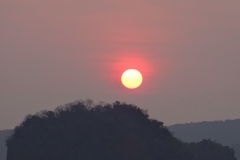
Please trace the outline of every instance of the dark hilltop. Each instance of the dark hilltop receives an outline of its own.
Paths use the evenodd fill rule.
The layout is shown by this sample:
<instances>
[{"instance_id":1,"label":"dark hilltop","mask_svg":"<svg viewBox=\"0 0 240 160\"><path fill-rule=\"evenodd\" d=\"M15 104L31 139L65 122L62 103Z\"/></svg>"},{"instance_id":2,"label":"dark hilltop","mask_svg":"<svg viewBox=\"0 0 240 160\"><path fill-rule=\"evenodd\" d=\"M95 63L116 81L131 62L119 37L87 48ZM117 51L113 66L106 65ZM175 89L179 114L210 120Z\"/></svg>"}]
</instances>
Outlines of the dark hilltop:
<instances>
[{"instance_id":1,"label":"dark hilltop","mask_svg":"<svg viewBox=\"0 0 240 160\"><path fill-rule=\"evenodd\" d=\"M53 111L42 111L34 115L27 115L22 123L14 128L13 134L6 140L7 150L7 160L80 160L158 160L162 159L167 160L236 160L233 149L210 140L203 140L199 142L187 143L181 141L173 135L163 123L154 119L150 119L146 111L141 109L134 105L124 103L116 102L112 104L100 104L94 105L90 99L86 101L79 101L62 106L57 108Z\"/></svg>"}]
</instances>

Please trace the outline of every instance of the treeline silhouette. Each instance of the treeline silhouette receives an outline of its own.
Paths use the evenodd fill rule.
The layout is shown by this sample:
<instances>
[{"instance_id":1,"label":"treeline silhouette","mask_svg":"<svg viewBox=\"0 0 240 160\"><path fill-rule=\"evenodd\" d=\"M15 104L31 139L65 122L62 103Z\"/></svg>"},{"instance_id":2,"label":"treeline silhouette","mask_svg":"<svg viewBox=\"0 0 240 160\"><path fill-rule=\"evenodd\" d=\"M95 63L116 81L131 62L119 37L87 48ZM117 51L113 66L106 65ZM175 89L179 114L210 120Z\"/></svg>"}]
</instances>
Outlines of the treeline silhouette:
<instances>
[{"instance_id":1,"label":"treeline silhouette","mask_svg":"<svg viewBox=\"0 0 240 160\"><path fill-rule=\"evenodd\" d=\"M34 115L27 115L22 123L18 126L14 128L14 133L6 140L7 150L7 160L237 160L234 157L234 150L228 147L223 146L210 140L206 140L196 143L185 143L174 137L164 124L154 119L150 119L146 111L141 109L134 105L124 103L116 102L112 104L100 104L94 105L90 99L86 101L80 101L61 106L52 111L42 111Z\"/></svg>"}]
</instances>

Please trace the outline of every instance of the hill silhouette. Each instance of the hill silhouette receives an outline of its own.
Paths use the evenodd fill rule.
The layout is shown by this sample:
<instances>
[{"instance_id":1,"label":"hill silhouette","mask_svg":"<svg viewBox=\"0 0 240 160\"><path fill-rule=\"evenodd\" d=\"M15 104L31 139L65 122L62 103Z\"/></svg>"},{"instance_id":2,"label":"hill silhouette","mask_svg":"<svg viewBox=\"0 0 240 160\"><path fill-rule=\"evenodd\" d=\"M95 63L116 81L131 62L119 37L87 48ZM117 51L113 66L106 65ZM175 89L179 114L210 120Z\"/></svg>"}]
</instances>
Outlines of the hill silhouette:
<instances>
[{"instance_id":1,"label":"hill silhouette","mask_svg":"<svg viewBox=\"0 0 240 160\"><path fill-rule=\"evenodd\" d=\"M12 134L13 130L1 130L0 133L0 160L6 160L7 150L6 145L5 147L5 142L6 138L10 136Z\"/></svg>"},{"instance_id":2,"label":"hill silhouette","mask_svg":"<svg viewBox=\"0 0 240 160\"><path fill-rule=\"evenodd\" d=\"M237 159L240 159L240 119L235 119L237 120L214 121L210 122L203 121L205 122L190 123L182 124L177 124L170 126L168 126L168 128L174 135L176 137L180 139L185 142L198 142L204 139L210 139L214 141L216 141L224 145L230 146L235 149Z\"/></svg>"},{"instance_id":3,"label":"hill silhouette","mask_svg":"<svg viewBox=\"0 0 240 160\"><path fill-rule=\"evenodd\" d=\"M111 104L102 104L94 105L90 99L86 101L80 101L72 103L59 107L54 111L42 111L34 115L27 115L24 121L18 126L14 128L14 133L6 140L7 150L7 160L64 160L68 159L73 160L126 160L157 160L161 159L168 160L231 160L237 160L234 157L234 150L228 147L225 147L216 142L207 139L197 143L185 143L175 138L163 123L153 119L149 119L147 112L133 105L117 102Z\"/></svg>"},{"instance_id":4,"label":"hill silhouette","mask_svg":"<svg viewBox=\"0 0 240 160\"><path fill-rule=\"evenodd\" d=\"M218 142L224 145L226 145L230 146L236 144L240 144L240 119L235 119L237 120L214 121L210 122L203 121L205 122L190 123L182 124L176 124L168 127L170 131L172 131L176 137L177 137L186 142L197 142L202 140L203 139L209 138Z\"/></svg>"}]
</instances>

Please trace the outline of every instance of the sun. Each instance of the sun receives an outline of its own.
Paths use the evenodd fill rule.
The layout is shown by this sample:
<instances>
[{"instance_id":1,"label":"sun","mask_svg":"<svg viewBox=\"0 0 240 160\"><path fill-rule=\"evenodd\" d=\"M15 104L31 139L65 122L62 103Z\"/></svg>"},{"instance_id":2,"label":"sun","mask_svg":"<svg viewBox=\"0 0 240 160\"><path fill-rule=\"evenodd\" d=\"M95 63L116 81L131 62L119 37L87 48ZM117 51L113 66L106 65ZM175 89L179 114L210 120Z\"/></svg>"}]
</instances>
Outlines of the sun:
<instances>
[{"instance_id":1,"label":"sun","mask_svg":"<svg viewBox=\"0 0 240 160\"><path fill-rule=\"evenodd\" d=\"M133 89L137 88L141 85L143 80L142 75L138 70L134 69L129 69L125 71L122 75L121 80L123 84L126 88Z\"/></svg>"}]
</instances>

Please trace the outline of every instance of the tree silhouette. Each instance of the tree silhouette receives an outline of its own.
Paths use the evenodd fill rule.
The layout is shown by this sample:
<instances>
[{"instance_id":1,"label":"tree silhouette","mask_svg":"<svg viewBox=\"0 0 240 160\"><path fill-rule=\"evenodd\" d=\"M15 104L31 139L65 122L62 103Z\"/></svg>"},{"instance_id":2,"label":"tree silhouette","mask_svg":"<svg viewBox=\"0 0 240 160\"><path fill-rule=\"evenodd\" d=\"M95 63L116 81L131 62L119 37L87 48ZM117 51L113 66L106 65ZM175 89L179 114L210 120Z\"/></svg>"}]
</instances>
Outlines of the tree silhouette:
<instances>
[{"instance_id":1,"label":"tree silhouette","mask_svg":"<svg viewBox=\"0 0 240 160\"><path fill-rule=\"evenodd\" d=\"M117 101L112 104L100 104L94 105L92 100L79 101L55 108L55 111L42 111L34 115L27 115L24 120L19 126L15 127L13 135L6 140L7 149L7 160L80 160L168 160L198 160L199 156L206 150L202 150L207 146L209 150L206 155L201 156L206 160L210 157L214 160L218 157L214 149L219 149L221 157L218 160L222 160L221 156L229 158L225 160L235 160L233 150L229 149L217 144L218 147L214 147L215 143L210 141L199 143L201 144L187 144L182 142L173 136L164 125L163 123L153 119L149 119L147 112L134 105L123 103Z\"/></svg>"}]
</instances>

